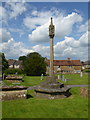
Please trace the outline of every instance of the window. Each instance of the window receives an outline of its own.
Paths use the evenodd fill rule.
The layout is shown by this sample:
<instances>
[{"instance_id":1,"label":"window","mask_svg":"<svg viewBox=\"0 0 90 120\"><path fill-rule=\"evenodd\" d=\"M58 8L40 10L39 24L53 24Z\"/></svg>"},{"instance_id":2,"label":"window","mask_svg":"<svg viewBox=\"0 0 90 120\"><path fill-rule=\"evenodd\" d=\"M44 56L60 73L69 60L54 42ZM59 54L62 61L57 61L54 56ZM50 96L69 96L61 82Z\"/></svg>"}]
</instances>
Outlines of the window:
<instances>
[{"instance_id":1,"label":"window","mask_svg":"<svg viewBox=\"0 0 90 120\"><path fill-rule=\"evenodd\" d=\"M70 68L72 68L72 66L67 66Z\"/></svg>"},{"instance_id":2,"label":"window","mask_svg":"<svg viewBox=\"0 0 90 120\"><path fill-rule=\"evenodd\" d=\"M60 65L57 67L60 68Z\"/></svg>"}]
</instances>

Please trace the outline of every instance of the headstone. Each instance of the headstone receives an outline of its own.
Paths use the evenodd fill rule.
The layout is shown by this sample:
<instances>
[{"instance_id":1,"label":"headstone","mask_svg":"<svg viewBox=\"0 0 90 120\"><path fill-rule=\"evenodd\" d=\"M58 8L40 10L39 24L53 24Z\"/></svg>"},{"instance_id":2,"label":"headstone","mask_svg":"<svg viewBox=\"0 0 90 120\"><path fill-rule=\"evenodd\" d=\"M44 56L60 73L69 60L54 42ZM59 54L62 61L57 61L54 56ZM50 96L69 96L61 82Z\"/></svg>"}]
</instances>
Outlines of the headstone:
<instances>
[{"instance_id":1,"label":"headstone","mask_svg":"<svg viewBox=\"0 0 90 120\"><path fill-rule=\"evenodd\" d=\"M64 81L64 75L62 75L62 81Z\"/></svg>"},{"instance_id":2,"label":"headstone","mask_svg":"<svg viewBox=\"0 0 90 120\"><path fill-rule=\"evenodd\" d=\"M17 75L17 71L15 74Z\"/></svg>"},{"instance_id":3,"label":"headstone","mask_svg":"<svg viewBox=\"0 0 90 120\"><path fill-rule=\"evenodd\" d=\"M58 80L60 80L60 75L58 75Z\"/></svg>"},{"instance_id":4,"label":"headstone","mask_svg":"<svg viewBox=\"0 0 90 120\"><path fill-rule=\"evenodd\" d=\"M67 82L67 79L65 79L65 82Z\"/></svg>"},{"instance_id":5,"label":"headstone","mask_svg":"<svg viewBox=\"0 0 90 120\"><path fill-rule=\"evenodd\" d=\"M5 79L4 72L2 75L3 81Z\"/></svg>"},{"instance_id":6,"label":"headstone","mask_svg":"<svg viewBox=\"0 0 90 120\"><path fill-rule=\"evenodd\" d=\"M82 77L83 76L81 71L80 73L80 77Z\"/></svg>"},{"instance_id":7,"label":"headstone","mask_svg":"<svg viewBox=\"0 0 90 120\"><path fill-rule=\"evenodd\" d=\"M43 74L41 74L41 80L43 80Z\"/></svg>"}]
</instances>

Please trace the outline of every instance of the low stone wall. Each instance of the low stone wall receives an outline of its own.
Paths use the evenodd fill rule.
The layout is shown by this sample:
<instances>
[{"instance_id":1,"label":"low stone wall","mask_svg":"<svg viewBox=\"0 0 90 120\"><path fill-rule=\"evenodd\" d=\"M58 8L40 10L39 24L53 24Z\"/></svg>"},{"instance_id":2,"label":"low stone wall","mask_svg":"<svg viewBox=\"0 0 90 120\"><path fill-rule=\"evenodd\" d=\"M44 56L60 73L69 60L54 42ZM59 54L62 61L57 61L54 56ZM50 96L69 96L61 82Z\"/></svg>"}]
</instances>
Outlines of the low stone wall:
<instances>
[{"instance_id":1,"label":"low stone wall","mask_svg":"<svg viewBox=\"0 0 90 120\"><path fill-rule=\"evenodd\" d=\"M90 99L90 89L84 88L80 88L80 95L84 97L89 97Z\"/></svg>"},{"instance_id":2,"label":"low stone wall","mask_svg":"<svg viewBox=\"0 0 90 120\"><path fill-rule=\"evenodd\" d=\"M23 99L26 99L27 97L27 90L15 90L13 91L0 91L0 100L4 101L9 100Z\"/></svg>"}]
</instances>

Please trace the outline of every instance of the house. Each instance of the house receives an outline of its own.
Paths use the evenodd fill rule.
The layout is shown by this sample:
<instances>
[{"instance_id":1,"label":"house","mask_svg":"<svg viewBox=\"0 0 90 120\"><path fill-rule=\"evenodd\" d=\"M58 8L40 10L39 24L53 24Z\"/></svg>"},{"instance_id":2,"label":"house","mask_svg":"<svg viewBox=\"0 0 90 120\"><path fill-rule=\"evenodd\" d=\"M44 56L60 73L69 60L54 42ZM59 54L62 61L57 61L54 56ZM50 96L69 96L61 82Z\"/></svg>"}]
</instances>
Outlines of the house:
<instances>
[{"instance_id":1,"label":"house","mask_svg":"<svg viewBox=\"0 0 90 120\"><path fill-rule=\"evenodd\" d=\"M10 59L8 60L9 68L22 68L22 61Z\"/></svg>"},{"instance_id":2,"label":"house","mask_svg":"<svg viewBox=\"0 0 90 120\"><path fill-rule=\"evenodd\" d=\"M86 61L83 63L84 69L90 69L90 60Z\"/></svg>"},{"instance_id":3,"label":"house","mask_svg":"<svg viewBox=\"0 0 90 120\"><path fill-rule=\"evenodd\" d=\"M80 73L82 69L82 65L80 61L81 60L72 60L69 58L66 60L54 60L54 73L61 72L75 73ZM45 73L49 74L50 64L50 60L46 60L47 66L47 72Z\"/></svg>"}]
</instances>

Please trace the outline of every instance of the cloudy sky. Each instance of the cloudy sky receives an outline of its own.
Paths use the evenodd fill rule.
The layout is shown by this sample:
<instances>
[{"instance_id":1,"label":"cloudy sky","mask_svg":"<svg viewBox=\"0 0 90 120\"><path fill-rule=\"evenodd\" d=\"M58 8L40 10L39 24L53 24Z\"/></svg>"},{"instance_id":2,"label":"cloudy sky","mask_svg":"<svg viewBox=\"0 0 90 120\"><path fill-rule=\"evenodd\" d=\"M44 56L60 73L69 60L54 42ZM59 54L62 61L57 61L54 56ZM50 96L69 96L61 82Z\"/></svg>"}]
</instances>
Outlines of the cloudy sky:
<instances>
[{"instance_id":1,"label":"cloudy sky","mask_svg":"<svg viewBox=\"0 0 90 120\"><path fill-rule=\"evenodd\" d=\"M88 18L88 2L60 2L10 2L2 2L2 4L0 4L0 15L0 51L4 52L7 59L18 59L19 56L26 55L32 52L36 52L40 53L43 57L47 57L49 60L50 54L49 56L50 46L48 32L48 27L50 23L50 18L53 17L53 22L55 26L54 48L54 55L55 59L66 59L69 57L72 59L79 59L84 61L88 59L88 44L89 46L88 38L88 34L90 34L88 30L88 22L90 22ZM1 23L2 20L2 25Z\"/></svg>"}]
</instances>

